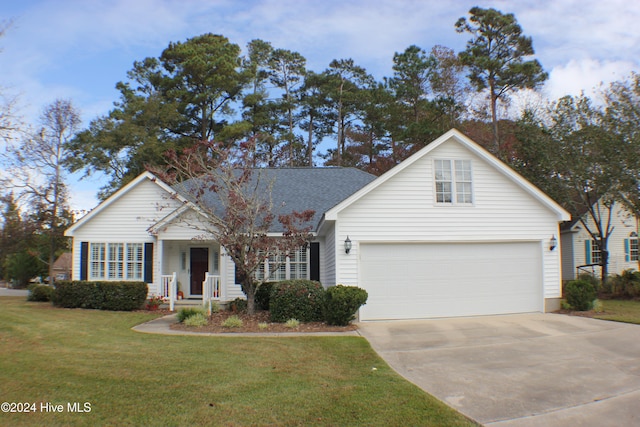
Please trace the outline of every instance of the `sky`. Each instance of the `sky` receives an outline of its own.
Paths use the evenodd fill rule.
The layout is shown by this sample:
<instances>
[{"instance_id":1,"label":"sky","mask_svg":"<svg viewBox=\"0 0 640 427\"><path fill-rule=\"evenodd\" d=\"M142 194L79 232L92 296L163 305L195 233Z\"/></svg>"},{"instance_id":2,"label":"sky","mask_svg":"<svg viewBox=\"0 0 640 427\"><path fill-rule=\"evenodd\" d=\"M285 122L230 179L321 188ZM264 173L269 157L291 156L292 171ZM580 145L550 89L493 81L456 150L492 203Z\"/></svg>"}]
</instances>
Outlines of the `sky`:
<instances>
[{"instance_id":1,"label":"sky","mask_svg":"<svg viewBox=\"0 0 640 427\"><path fill-rule=\"evenodd\" d=\"M449 0L68 0L0 0L0 21L13 23L0 40L0 86L4 92L18 97L18 112L26 123L35 125L43 108L57 99L70 99L81 112L84 128L94 118L107 114L119 97L115 84L124 80L133 63L148 57L158 57L170 42L180 42L205 33L222 34L245 51L247 43L255 38L271 42L272 46L299 52L307 59L307 69L322 72L333 59L351 58L378 79L391 75L393 54L415 44L428 51L435 45L443 45L458 52L464 49L471 35L456 33L454 23L474 6L497 9L504 13L513 13L526 35L532 38L536 56L550 76L541 92L549 99L584 93L593 96L600 85L624 79L633 71L640 73L640 0ZM105 178L79 179L78 175L67 176L71 191L71 208L77 210L88 210L98 205L96 195Z\"/></svg>"}]
</instances>

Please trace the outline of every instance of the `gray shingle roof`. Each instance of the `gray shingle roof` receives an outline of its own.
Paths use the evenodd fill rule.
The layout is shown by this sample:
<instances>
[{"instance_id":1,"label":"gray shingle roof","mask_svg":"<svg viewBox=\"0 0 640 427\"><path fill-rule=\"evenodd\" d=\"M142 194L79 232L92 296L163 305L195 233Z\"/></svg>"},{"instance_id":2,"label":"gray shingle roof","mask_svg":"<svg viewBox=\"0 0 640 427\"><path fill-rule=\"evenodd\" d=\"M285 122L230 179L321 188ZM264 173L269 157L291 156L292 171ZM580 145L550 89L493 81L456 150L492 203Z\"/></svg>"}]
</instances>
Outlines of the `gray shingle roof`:
<instances>
[{"instance_id":1,"label":"gray shingle roof","mask_svg":"<svg viewBox=\"0 0 640 427\"><path fill-rule=\"evenodd\" d=\"M315 214L312 221L314 229L317 228L324 213L344 200L376 178L376 176L354 168L332 167L325 168L282 168L260 169L261 179L264 184L274 181L271 196L275 215L288 214L294 211L314 210ZM218 204L216 195L212 193L206 196L207 203ZM281 224L275 220L272 232L283 232Z\"/></svg>"}]
</instances>

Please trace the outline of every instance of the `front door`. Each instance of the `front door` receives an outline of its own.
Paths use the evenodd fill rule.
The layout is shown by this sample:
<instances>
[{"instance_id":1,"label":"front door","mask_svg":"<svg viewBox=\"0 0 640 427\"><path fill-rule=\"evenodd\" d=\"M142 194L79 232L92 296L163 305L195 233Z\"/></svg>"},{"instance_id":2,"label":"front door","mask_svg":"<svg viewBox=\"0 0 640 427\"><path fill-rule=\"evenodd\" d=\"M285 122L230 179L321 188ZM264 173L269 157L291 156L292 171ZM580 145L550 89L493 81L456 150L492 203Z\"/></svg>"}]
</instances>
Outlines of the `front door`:
<instances>
[{"instance_id":1,"label":"front door","mask_svg":"<svg viewBox=\"0 0 640 427\"><path fill-rule=\"evenodd\" d=\"M198 295L202 295L203 290L202 285L205 275L209 268L208 259L209 259L208 252L208 248L190 248L190 296Z\"/></svg>"}]
</instances>

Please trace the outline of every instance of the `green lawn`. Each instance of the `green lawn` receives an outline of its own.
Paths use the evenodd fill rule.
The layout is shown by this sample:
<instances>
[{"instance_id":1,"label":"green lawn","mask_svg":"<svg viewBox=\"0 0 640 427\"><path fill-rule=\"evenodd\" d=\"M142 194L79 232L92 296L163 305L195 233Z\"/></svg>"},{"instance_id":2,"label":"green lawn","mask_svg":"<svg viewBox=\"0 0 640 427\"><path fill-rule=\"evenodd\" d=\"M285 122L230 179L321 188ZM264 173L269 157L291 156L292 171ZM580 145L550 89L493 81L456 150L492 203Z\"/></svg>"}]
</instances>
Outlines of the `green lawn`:
<instances>
[{"instance_id":1,"label":"green lawn","mask_svg":"<svg viewBox=\"0 0 640 427\"><path fill-rule=\"evenodd\" d=\"M640 301L614 300L601 300L605 312L596 314L594 317L598 319L608 320L629 323L640 324Z\"/></svg>"},{"instance_id":2,"label":"green lawn","mask_svg":"<svg viewBox=\"0 0 640 427\"><path fill-rule=\"evenodd\" d=\"M36 403L37 413L0 413L0 425L72 425L165 426L210 425L237 426L326 426L454 426L475 425L456 412L397 375L375 353L364 338L356 337L244 338L230 337L164 336L142 334L129 330L132 326L151 319L152 314L56 309L45 303L31 303L15 297L2 297L0 301L0 402ZM70 413L67 406L76 402L83 410L85 401L90 404L90 412ZM41 412L47 402L64 407L63 413Z\"/></svg>"}]
</instances>

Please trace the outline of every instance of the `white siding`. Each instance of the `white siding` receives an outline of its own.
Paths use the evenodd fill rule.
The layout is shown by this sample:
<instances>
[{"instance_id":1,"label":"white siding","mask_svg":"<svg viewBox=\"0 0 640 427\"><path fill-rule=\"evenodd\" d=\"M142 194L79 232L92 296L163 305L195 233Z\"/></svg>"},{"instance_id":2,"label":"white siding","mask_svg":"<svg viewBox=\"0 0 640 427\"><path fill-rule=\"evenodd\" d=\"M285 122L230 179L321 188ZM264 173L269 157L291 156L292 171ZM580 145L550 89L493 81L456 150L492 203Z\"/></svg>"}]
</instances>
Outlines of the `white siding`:
<instances>
[{"instance_id":1,"label":"white siding","mask_svg":"<svg viewBox=\"0 0 640 427\"><path fill-rule=\"evenodd\" d=\"M349 256L340 250L336 251L338 268L337 283L358 285L357 263L360 242L488 242L537 241L547 248L549 239L554 235L559 239L558 216L508 178L454 140L449 140L338 213L338 224L335 239L336 246L340 246L348 234L353 243L353 248ZM472 160L474 205L446 206L435 204L433 176L433 162L434 158ZM560 297L560 266L559 251L545 250L543 257L544 297Z\"/></svg>"},{"instance_id":2,"label":"white siding","mask_svg":"<svg viewBox=\"0 0 640 427\"><path fill-rule=\"evenodd\" d=\"M324 237L316 237L314 241L319 242L319 263L320 281L324 287L329 286L324 282L327 282L329 277L327 271L327 265L325 254L327 250L326 241Z\"/></svg>"},{"instance_id":3,"label":"white siding","mask_svg":"<svg viewBox=\"0 0 640 427\"><path fill-rule=\"evenodd\" d=\"M226 301L231 301L237 298L241 298L246 299L246 295L244 294L240 285L235 283L235 265L231 257L227 255L225 250L222 248L221 265L221 279L225 288L225 295L224 297Z\"/></svg>"},{"instance_id":4,"label":"white siding","mask_svg":"<svg viewBox=\"0 0 640 427\"><path fill-rule=\"evenodd\" d=\"M326 232L324 250L321 246L320 258L324 261L324 268L321 272L321 282L325 288L336 285L336 265L335 226L333 222L328 225L328 231Z\"/></svg>"},{"instance_id":5,"label":"white siding","mask_svg":"<svg viewBox=\"0 0 640 427\"><path fill-rule=\"evenodd\" d=\"M200 216L199 216L192 210L187 210L187 211L173 219L159 230L158 231L158 238L165 240L212 240L214 237L206 232L208 225L203 222Z\"/></svg>"},{"instance_id":6,"label":"white siding","mask_svg":"<svg viewBox=\"0 0 640 427\"><path fill-rule=\"evenodd\" d=\"M160 208L166 205L176 205L176 202L168 198L168 193L155 183L145 178L119 197L75 230L73 236L73 271L72 275L74 280L80 280L80 245L82 241L93 242L155 242L155 238L146 230L154 223L166 215L170 210ZM157 265L158 250L154 246L154 264Z\"/></svg>"}]
</instances>

